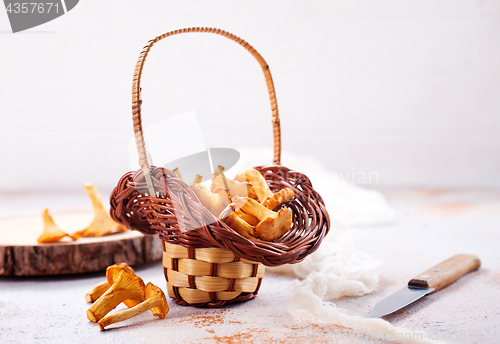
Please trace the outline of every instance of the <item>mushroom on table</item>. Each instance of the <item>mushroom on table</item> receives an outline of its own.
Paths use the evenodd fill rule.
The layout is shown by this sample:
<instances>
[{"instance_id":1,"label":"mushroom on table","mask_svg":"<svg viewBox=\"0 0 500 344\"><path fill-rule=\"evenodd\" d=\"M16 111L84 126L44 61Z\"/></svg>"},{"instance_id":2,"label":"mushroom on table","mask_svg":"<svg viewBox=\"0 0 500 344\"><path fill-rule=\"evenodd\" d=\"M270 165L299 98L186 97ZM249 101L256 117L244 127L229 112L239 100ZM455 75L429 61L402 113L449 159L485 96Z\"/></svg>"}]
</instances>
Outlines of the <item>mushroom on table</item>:
<instances>
[{"instance_id":1,"label":"mushroom on table","mask_svg":"<svg viewBox=\"0 0 500 344\"><path fill-rule=\"evenodd\" d=\"M169 311L169 307L165 296L162 290L150 282L145 287L145 300L134 307L114 314L109 315L99 320L98 324L101 331L107 326L133 317L150 309L154 315L163 319Z\"/></svg>"},{"instance_id":2,"label":"mushroom on table","mask_svg":"<svg viewBox=\"0 0 500 344\"><path fill-rule=\"evenodd\" d=\"M141 278L137 276L131 268L127 266L117 266L115 265L108 268L106 275L110 287L87 311L87 318L93 322L97 322L118 305L123 301L127 307L133 307L145 300L145 285Z\"/></svg>"},{"instance_id":3,"label":"mushroom on table","mask_svg":"<svg viewBox=\"0 0 500 344\"><path fill-rule=\"evenodd\" d=\"M107 279L93 286L91 290L87 293L85 297L88 303L92 303L94 302L107 291L110 287L110 283ZM113 284L115 279L118 277L118 273L123 269L125 269L132 273L135 273L133 269L129 265L125 263L118 263L113 265L112 265L107 268L107 274L109 274L109 279L111 280L111 284ZM133 307L133 305L127 307Z\"/></svg>"}]
</instances>

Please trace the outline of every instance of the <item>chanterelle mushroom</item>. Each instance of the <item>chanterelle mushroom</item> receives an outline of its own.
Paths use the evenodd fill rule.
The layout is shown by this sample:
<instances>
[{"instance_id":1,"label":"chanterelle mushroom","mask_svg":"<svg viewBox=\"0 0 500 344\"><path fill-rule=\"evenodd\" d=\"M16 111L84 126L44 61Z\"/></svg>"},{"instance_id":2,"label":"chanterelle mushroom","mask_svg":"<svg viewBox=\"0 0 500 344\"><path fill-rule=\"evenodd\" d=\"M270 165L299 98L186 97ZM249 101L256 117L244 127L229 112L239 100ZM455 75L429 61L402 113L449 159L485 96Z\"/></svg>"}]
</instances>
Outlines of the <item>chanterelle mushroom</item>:
<instances>
[{"instance_id":1,"label":"chanterelle mushroom","mask_svg":"<svg viewBox=\"0 0 500 344\"><path fill-rule=\"evenodd\" d=\"M146 300L132 308L113 314L107 316L97 321L101 331L108 325L128 319L150 309L154 315L163 319L169 311L169 307L165 296L162 290L150 282L145 286L145 294Z\"/></svg>"},{"instance_id":2,"label":"chanterelle mushroom","mask_svg":"<svg viewBox=\"0 0 500 344\"><path fill-rule=\"evenodd\" d=\"M61 230L55 223L47 208L42 212L42 216L44 225L44 233L36 240L40 243L56 242L69 235Z\"/></svg>"},{"instance_id":3,"label":"chanterelle mushroom","mask_svg":"<svg viewBox=\"0 0 500 344\"><path fill-rule=\"evenodd\" d=\"M247 191L250 198L257 198L261 202L268 198L274 196L268 185L265 179L260 172L254 169L248 169L237 174L235 180L239 182L243 182L246 181L250 183Z\"/></svg>"},{"instance_id":4,"label":"chanterelle mushroom","mask_svg":"<svg viewBox=\"0 0 500 344\"><path fill-rule=\"evenodd\" d=\"M244 237L250 239L255 240L256 238L254 234L255 230L255 227L246 222L246 221L235 213L235 204L231 203L223 210L219 216L225 223L238 233Z\"/></svg>"},{"instance_id":5,"label":"chanterelle mushroom","mask_svg":"<svg viewBox=\"0 0 500 344\"><path fill-rule=\"evenodd\" d=\"M252 226L256 226L259 222L259 220L253 216L249 214L244 213L241 209L236 209L235 211L235 215L243 220L247 223Z\"/></svg>"},{"instance_id":6,"label":"chanterelle mushroom","mask_svg":"<svg viewBox=\"0 0 500 344\"><path fill-rule=\"evenodd\" d=\"M293 189L287 188L283 189L278 192L273 194L268 185L265 179L260 172L254 169L249 169L239 173L235 179L239 181L248 181L251 185L248 190L248 197L259 200L260 203L267 208L272 210L284 203L294 198L294 193Z\"/></svg>"},{"instance_id":7,"label":"chanterelle mushroom","mask_svg":"<svg viewBox=\"0 0 500 344\"><path fill-rule=\"evenodd\" d=\"M244 197L247 195L250 184L245 181L232 180L225 177L223 173L224 169L221 165L215 171L211 182L210 191L214 193L223 190L227 190L231 197L237 196Z\"/></svg>"},{"instance_id":8,"label":"chanterelle mushroom","mask_svg":"<svg viewBox=\"0 0 500 344\"><path fill-rule=\"evenodd\" d=\"M175 169L172 171L176 177L183 181L184 181L184 180L179 168L175 167L177 168L173 168Z\"/></svg>"},{"instance_id":9,"label":"chanterelle mushroom","mask_svg":"<svg viewBox=\"0 0 500 344\"><path fill-rule=\"evenodd\" d=\"M126 266L112 266L107 269L106 276L110 287L87 311L87 316L90 321L97 322L123 301L128 307L132 307L141 302L145 299L144 283L141 278L136 275L130 267Z\"/></svg>"},{"instance_id":10,"label":"chanterelle mushroom","mask_svg":"<svg viewBox=\"0 0 500 344\"><path fill-rule=\"evenodd\" d=\"M73 234L71 237L75 240L81 237L93 236L98 237L113 233L114 232L119 232L126 231L126 227L112 220L103 205L101 195L95 186L90 183L85 183L84 186L85 190L90 198L92 202L94 213L94 218L91 224L86 228Z\"/></svg>"},{"instance_id":11,"label":"chanterelle mushroom","mask_svg":"<svg viewBox=\"0 0 500 344\"><path fill-rule=\"evenodd\" d=\"M197 184L202 182L202 178L204 177L200 176L202 175L196 174L194 181L194 184Z\"/></svg>"},{"instance_id":12,"label":"chanterelle mushroom","mask_svg":"<svg viewBox=\"0 0 500 344\"><path fill-rule=\"evenodd\" d=\"M195 184L190 186L190 187L196 195L200 201L202 205L210 211L214 216L218 216L223 209L229 204L229 200L226 193L224 189L220 188L212 192L207 189L204 185L200 184Z\"/></svg>"},{"instance_id":13,"label":"chanterelle mushroom","mask_svg":"<svg viewBox=\"0 0 500 344\"><path fill-rule=\"evenodd\" d=\"M134 271L128 264L124 263L118 263L108 267L106 273L107 271L107 279L101 283L97 284L87 293L85 297L88 303L92 303L96 300L109 289L110 285L114 283L114 280L118 277L119 273L124 269L134 274ZM132 307L137 303L133 303L128 300L124 301L128 307Z\"/></svg>"},{"instance_id":14,"label":"chanterelle mushroom","mask_svg":"<svg viewBox=\"0 0 500 344\"><path fill-rule=\"evenodd\" d=\"M284 203L293 199L294 195L294 193L293 189L287 188L285 188L276 193L262 201L261 204L265 207L272 210Z\"/></svg>"},{"instance_id":15,"label":"chanterelle mushroom","mask_svg":"<svg viewBox=\"0 0 500 344\"><path fill-rule=\"evenodd\" d=\"M108 290L110 286L106 279L105 281L99 283L92 287L92 288L85 296L87 302L92 303L95 301L103 294Z\"/></svg>"},{"instance_id":16,"label":"chanterelle mushroom","mask_svg":"<svg viewBox=\"0 0 500 344\"><path fill-rule=\"evenodd\" d=\"M293 217L291 210L284 208L281 209L277 212L270 210L265 207L258 202L250 198L247 198L245 203L242 205L241 210L259 219L261 221L255 227L255 236L266 241L271 241L277 239L285 233L291 228ZM235 201L240 201L241 199L235 197Z\"/></svg>"}]
</instances>

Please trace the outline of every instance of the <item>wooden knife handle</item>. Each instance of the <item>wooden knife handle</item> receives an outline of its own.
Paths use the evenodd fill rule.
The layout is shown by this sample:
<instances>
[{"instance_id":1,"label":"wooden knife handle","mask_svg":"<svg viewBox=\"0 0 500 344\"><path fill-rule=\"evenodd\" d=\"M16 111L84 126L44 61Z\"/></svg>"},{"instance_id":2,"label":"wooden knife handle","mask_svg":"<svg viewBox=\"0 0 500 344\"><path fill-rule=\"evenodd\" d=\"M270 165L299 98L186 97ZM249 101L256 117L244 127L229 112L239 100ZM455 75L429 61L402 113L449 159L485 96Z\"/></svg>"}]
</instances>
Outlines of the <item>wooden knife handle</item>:
<instances>
[{"instance_id":1,"label":"wooden knife handle","mask_svg":"<svg viewBox=\"0 0 500 344\"><path fill-rule=\"evenodd\" d=\"M424 288L434 288L434 292L439 290L447 286L469 272L476 270L480 267L481 263L477 256L465 254L458 254L442 262L430 269L420 274L408 282L409 286Z\"/></svg>"}]
</instances>

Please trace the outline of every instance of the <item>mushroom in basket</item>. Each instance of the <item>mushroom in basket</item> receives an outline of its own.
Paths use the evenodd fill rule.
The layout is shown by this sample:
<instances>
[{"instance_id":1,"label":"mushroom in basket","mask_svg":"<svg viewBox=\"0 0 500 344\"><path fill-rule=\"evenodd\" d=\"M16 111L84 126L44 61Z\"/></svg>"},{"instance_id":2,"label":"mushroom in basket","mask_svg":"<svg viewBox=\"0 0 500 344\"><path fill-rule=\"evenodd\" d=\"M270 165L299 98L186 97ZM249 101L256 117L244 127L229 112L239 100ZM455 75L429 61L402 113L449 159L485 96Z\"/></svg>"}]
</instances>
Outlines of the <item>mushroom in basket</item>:
<instances>
[{"instance_id":1,"label":"mushroom in basket","mask_svg":"<svg viewBox=\"0 0 500 344\"><path fill-rule=\"evenodd\" d=\"M219 165L219 170L214 173L209 191L204 185L196 183L190 186L202 204L215 216L222 220L241 235L249 239L272 241L282 236L292 227L293 217L291 210L284 208L280 209L276 212L272 210L293 199L294 193L292 189L283 189L274 194L270 189L261 173L254 169L248 169L238 174L234 180L227 179L223 173L223 167Z\"/></svg>"}]
</instances>

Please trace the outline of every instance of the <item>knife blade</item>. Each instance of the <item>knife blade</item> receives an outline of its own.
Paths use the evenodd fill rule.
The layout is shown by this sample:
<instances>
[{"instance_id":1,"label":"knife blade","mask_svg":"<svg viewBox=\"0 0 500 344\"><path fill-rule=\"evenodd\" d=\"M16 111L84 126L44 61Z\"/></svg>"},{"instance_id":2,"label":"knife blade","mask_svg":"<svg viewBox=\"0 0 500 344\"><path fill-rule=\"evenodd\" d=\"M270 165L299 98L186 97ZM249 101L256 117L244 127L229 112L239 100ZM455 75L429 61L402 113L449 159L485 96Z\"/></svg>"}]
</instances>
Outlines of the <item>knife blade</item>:
<instances>
[{"instance_id":1,"label":"knife blade","mask_svg":"<svg viewBox=\"0 0 500 344\"><path fill-rule=\"evenodd\" d=\"M477 256L465 254L460 254L452 257L425 271L409 281L407 286L384 299L376 304L368 316L371 318L381 317L392 313L403 308L427 295L435 292L445 287L454 282L467 273L476 270L480 267L481 263Z\"/></svg>"}]
</instances>

